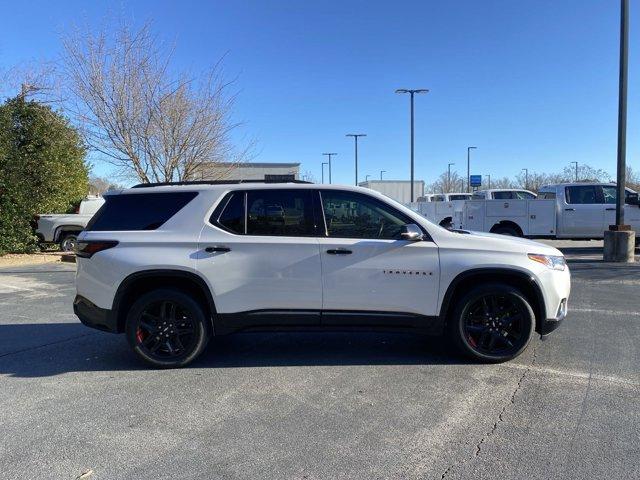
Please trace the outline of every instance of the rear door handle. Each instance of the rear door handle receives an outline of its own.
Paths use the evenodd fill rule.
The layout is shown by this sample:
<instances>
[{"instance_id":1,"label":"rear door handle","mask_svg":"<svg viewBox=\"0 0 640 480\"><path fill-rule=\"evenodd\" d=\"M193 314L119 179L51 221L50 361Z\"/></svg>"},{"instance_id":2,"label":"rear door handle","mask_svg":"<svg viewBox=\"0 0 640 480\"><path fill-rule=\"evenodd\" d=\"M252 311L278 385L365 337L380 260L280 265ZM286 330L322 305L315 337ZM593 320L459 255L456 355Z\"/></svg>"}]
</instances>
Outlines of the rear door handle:
<instances>
[{"instance_id":1,"label":"rear door handle","mask_svg":"<svg viewBox=\"0 0 640 480\"><path fill-rule=\"evenodd\" d=\"M346 249L330 249L326 251L328 252L326 253L333 255L343 255L350 254L354 253L350 250Z\"/></svg>"},{"instance_id":2,"label":"rear door handle","mask_svg":"<svg viewBox=\"0 0 640 480\"><path fill-rule=\"evenodd\" d=\"M616 208L606 208L606 211L616 211Z\"/></svg>"},{"instance_id":3,"label":"rear door handle","mask_svg":"<svg viewBox=\"0 0 640 480\"><path fill-rule=\"evenodd\" d=\"M218 252L223 253L231 251L232 250L228 247L218 246L210 246L205 248L206 253L211 253Z\"/></svg>"},{"instance_id":4,"label":"rear door handle","mask_svg":"<svg viewBox=\"0 0 640 480\"><path fill-rule=\"evenodd\" d=\"M575 211L575 209L573 208L566 208L563 210L568 211Z\"/></svg>"}]
</instances>

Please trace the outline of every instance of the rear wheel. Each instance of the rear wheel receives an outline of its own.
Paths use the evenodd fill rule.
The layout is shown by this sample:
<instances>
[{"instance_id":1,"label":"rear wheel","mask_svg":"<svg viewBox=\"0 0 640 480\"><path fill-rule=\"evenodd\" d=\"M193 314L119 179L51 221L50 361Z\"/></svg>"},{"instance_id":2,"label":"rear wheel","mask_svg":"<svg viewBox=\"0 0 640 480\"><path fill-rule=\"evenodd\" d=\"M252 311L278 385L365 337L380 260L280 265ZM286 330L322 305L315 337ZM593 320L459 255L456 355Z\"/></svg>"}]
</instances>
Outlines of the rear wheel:
<instances>
[{"instance_id":1,"label":"rear wheel","mask_svg":"<svg viewBox=\"0 0 640 480\"><path fill-rule=\"evenodd\" d=\"M494 284L474 288L461 299L454 311L449 324L449 332L454 342L463 353L477 360L492 363L502 362L515 358L525 350L533 335L535 328L535 316L531 307L526 299L518 290L503 284Z\"/></svg>"},{"instance_id":2,"label":"rear wheel","mask_svg":"<svg viewBox=\"0 0 640 480\"><path fill-rule=\"evenodd\" d=\"M74 252L77 241L77 234L73 233L64 235L59 243L61 251L66 252Z\"/></svg>"},{"instance_id":3,"label":"rear wheel","mask_svg":"<svg viewBox=\"0 0 640 480\"><path fill-rule=\"evenodd\" d=\"M189 295L181 291L172 289L159 289L141 296L132 306L128 314L126 324L126 334L128 342L135 353L147 363L156 367L168 368L185 366L196 358L204 350L209 338L209 331L207 325L207 318L201 305Z\"/></svg>"}]
</instances>

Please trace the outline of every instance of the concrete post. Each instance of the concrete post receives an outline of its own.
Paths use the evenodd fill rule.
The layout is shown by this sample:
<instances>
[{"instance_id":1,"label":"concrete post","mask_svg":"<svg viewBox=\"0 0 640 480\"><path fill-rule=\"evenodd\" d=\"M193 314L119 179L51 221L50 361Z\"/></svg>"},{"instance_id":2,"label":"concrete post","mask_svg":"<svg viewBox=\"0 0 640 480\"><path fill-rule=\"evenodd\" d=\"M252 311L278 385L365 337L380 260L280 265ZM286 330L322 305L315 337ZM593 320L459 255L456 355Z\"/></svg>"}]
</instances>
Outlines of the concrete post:
<instances>
[{"instance_id":1,"label":"concrete post","mask_svg":"<svg viewBox=\"0 0 640 480\"><path fill-rule=\"evenodd\" d=\"M612 262L633 263L635 260L635 232L632 230L608 230L604 232L604 253L603 258L605 262Z\"/></svg>"}]
</instances>

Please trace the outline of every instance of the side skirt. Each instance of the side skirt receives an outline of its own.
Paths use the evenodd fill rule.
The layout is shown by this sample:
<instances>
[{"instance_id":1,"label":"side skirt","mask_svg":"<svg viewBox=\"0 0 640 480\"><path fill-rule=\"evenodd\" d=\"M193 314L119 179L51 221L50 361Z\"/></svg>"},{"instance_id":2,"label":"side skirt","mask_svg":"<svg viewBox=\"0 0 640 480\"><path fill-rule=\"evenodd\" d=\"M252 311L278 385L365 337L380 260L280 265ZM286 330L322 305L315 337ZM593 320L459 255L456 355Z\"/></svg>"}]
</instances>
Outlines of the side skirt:
<instances>
[{"instance_id":1,"label":"side skirt","mask_svg":"<svg viewBox=\"0 0 640 480\"><path fill-rule=\"evenodd\" d=\"M241 332L274 331L400 331L434 335L440 335L443 331L444 322L441 317L420 315L400 312L346 311L329 310L325 311L307 310L257 310L244 312L216 314L214 320L215 335L223 335Z\"/></svg>"}]
</instances>

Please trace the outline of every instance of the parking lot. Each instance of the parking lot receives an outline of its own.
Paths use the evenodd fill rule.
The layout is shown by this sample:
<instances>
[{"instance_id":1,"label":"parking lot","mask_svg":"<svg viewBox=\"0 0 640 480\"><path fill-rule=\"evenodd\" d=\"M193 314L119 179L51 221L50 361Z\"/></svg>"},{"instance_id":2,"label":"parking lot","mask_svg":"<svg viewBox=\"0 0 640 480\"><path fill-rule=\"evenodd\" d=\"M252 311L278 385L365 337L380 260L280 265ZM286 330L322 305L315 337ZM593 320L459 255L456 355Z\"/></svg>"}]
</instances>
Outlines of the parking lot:
<instances>
[{"instance_id":1,"label":"parking lot","mask_svg":"<svg viewBox=\"0 0 640 480\"><path fill-rule=\"evenodd\" d=\"M0 273L0 455L1 478L74 479L82 474L93 479L220 478L294 478L298 479L373 478L636 478L640 476L640 299L640 265L601 264L600 243L553 243L565 248L574 278L569 317L545 342L537 338L518 360L500 365L470 364L448 352L441 339L397 334L245 334L213 340L204 355L187 369L160 371L144 368L126 346L124 337L91 330L81 325L72 312L74 265L56 264L4 268Z\"/></svg>"}]
</instances>

